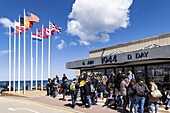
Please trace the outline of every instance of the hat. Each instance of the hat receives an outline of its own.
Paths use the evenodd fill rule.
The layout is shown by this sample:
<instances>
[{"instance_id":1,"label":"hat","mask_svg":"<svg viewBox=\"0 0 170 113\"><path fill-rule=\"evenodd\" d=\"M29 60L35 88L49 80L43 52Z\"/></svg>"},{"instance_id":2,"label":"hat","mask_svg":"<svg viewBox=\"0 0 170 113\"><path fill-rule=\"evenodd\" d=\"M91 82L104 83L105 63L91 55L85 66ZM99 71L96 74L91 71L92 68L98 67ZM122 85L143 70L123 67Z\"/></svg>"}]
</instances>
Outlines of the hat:
<instances>
[{"instance_id":1,"label":"hat","mask_svg":"<svg viewBox=\"0 0 170 113\"><path fill-rule=\"evenodd\" d=\"M78 79L74 78L73 81L76 81Z\"/></svg>"}]
</instances>

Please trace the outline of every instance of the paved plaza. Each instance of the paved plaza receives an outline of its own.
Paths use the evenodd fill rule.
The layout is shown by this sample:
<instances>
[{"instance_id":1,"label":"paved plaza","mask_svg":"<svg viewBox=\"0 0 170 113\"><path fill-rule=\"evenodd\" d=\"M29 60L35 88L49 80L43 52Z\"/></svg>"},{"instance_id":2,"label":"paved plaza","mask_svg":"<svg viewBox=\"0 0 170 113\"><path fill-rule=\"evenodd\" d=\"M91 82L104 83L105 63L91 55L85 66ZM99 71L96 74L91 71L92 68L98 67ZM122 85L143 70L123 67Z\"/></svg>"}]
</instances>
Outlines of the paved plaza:
<instances>
[{"instance_id":1,"label":"paved plaza","mask_svg":"<svg viewBox=\"0 0 170 113\"><path fill-rule=\"evenodd\" d=\"M92 108L93 109L83 108L81 106L81 101L78 101L76 106L74 109L70 107L71 105L71 103L70 96L66 96L66 101L61 101L62 95L59 95L55 98L50 97L45 95L46 92L44 90L43 92L39 91L27 91L26 95L25 96L21 93L19 96L17 92L16 93L11 92L9 97L7 94L9 95L8 91L6 95L7 96L0 96L1 101L0 104L1 108L0 106L1 111L6 111L4 112L0 112L1 113L13 113L15 110L15 113L23 113L24 110L24 113L64 113L94 113L92 112L99 113L122 113L124 112L120 109L116 110L112 108L102 108L102 106L104 102L104 100L99 99L99 101L97 105L93 105ZM159 113L166 113L170 112L170 110L168 111L164 110L164 109L163 105L162 107L159 107ZM15 97L14 95L15 94Z\"/></svg>"}]
</instances>

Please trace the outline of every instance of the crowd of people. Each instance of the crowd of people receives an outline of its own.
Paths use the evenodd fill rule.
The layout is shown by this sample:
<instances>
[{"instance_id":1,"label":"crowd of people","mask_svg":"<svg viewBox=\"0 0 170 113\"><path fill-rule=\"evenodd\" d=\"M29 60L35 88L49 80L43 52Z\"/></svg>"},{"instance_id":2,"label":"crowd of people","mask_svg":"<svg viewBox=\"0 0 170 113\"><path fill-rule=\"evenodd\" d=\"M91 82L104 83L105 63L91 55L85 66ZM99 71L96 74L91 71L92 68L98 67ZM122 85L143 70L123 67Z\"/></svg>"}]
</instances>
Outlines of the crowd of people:
<instances>
[{"instance_id":1,"label":"crowd of people","mask_svg":"<svg viewBox=\"0 0 170 113\"><path fill-rule=\"evenodd\" d=\"M149 84L145 83L144 75L137 78L134 74L133 74L131 70L129 70L127 75L121 71L119 71L116 75L113 71L110 75L100 74L95 74L95 73L88 75L86 73L82 73L78 78L74 78L71 83L67 83L68 79L65 74L63 74L62 81L62 83L59 82L59 78L57 74L56 77L52 79L48 79L48 83L46 86L47 91L47 95L55 98L58 93L63 94L63 96L62 100L66 102L65 95L71 95L72 105L73 109L76 105L77 100L78 96L80 96L82 105L81 107L86 107L86 104L88 104L88 108L92 110L92 106L98 103L98 97L102 98L100 99L105 99L104 105L101 107L107 107L111 108L113 107L114 109L123 108L124 113L125 112L136 113L141 112L139 113L144 113L144 111L147 111L153 113L158 113L158 105L160 104L164 104L166 105L166 109L168 109L170 105L170 91L166 91L166 90L160 92L157 85L155 84L154 79L153 77L149 79ZM152 105L156 106L153 110ZM129 110L127 110L127 107L129 107Z\"/></svg>"}]
</instances>

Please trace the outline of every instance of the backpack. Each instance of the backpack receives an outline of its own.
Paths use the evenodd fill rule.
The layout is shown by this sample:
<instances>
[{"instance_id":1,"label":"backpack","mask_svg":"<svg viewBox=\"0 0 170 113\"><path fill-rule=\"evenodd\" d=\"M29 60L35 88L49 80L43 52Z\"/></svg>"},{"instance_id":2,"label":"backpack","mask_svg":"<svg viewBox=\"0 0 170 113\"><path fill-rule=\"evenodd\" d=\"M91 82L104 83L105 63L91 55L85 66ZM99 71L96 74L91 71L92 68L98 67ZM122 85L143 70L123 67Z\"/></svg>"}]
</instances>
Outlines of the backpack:
<instances>
[{"instance_id":1,"label":"backpack","mask_svg":"<svg viewBox=\"0 0 170 113\"><path fill-rule=\"evenodd\" d=\"M74 91L75 89L75 83L72 82L70 85L70 90Z\"/></svg>"},{"instance_id":2,"label":"backpack","mask_svg":"<svg viewBox=\"0 0 170 113\"><path fill-rule=\"evenodd\" d=\"M136 83L136 95L141 96L145 96L145 93L146 89L144 84L140 85L141 84Z\"/></svg>"}]
</instances>

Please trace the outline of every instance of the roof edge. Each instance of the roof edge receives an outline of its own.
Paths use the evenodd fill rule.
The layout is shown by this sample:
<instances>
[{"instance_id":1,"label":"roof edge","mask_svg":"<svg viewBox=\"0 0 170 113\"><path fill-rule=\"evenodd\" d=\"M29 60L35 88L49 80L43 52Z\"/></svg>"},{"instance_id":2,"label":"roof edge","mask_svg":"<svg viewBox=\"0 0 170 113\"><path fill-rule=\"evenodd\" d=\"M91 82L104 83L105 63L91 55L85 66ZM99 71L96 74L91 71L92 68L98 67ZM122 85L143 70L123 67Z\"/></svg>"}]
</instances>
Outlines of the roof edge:
<instances>
[{"instance_id":1,"label":"roof edge","mask_svg":"<svg viewBox=\"0 0 170 113\"><path fill-rule=\"evenodd\" d=\"M104 48L97 49L95 50L89 51L90 54L93 53L99 52L104 50L115 49L115 48L124 47L128 45L132 45L136 43L140 43L150 41L157 39L170 37L170 33L165 33L167 34L163 34L149 37L138 40L135 40L130 42L126 42L122 44L118 44L113 46L109 46Z\"/></svg>"}]
</instances>

